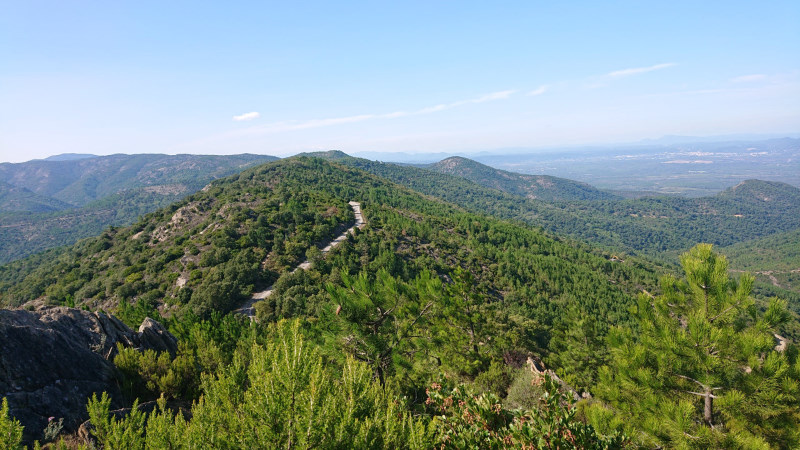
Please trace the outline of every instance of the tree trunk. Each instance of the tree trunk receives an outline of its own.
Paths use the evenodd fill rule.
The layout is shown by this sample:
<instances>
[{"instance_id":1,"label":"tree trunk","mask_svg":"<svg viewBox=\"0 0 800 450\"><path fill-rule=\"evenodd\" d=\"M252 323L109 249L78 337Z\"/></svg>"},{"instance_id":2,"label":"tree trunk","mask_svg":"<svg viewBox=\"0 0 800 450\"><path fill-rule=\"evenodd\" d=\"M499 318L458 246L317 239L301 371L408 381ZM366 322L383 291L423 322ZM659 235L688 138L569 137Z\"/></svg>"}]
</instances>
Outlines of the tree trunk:
<instances>
[{"instance_id":1,"label":"tree trunk","mask_svg":"<svg viewBox=\"0 0 800 450\"><path fill-rule=\"evenodd\" d=\"M704 400L704 420L709 426L713 426L712 421L713 406L712 401L713 403L712 393L710 389L706 389Z\"/></svg>"},{"instance_id":2,"label":"tree trunk","mask_svg":"<svg viewBox=\"0 0 800 450\"><path fill-rule=\"evenodd\" d=\"M375 377L379 380L381 388L385 387L385 381L383 368L381 366L377 366L375 370Z\"/></svg>"}]
</instances>

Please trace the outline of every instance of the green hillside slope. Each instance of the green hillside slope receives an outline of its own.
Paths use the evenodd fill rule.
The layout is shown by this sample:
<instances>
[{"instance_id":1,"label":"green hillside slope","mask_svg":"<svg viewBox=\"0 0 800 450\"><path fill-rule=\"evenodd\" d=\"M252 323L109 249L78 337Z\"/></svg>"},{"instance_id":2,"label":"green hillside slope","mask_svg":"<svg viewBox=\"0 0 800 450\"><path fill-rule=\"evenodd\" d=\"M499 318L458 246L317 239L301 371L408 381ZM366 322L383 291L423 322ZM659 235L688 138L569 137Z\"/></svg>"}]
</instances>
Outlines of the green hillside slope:
<instances>
[{"instance_id":1,"label":"green hillside slope","mask_svg":"<svg viewBox=\"0 0 800 450\"><path fill-rule=\"evenodd\" d=\"M729 258L732 268L743 270L753 270L751 269L785 271L794 270L800 268L800 229L787 232L780 233L767 237L737 244L719 250Z\"/></svg>"},{"instance_id":2,"label":"green hillside slope","mask_svg":"<svg viewBox=\"0 0 800 450\"><path fill-rule=\"evenodd\" d=\"M122 226L130 224L141 215L170 204L201 188L212 180L276 158L258 155L208 156L191 155L114 155L73 160L33 161L17 164L0 163L0 178L16 184L7 190L14 196L4 195L0 185L0 206L9 206L0 210L0 263L8 262L51 248L71 244L80 239L98 234L108 226ZM20 201L19 192L28 193L24 202Z\"/></svg>"}]
</instances>

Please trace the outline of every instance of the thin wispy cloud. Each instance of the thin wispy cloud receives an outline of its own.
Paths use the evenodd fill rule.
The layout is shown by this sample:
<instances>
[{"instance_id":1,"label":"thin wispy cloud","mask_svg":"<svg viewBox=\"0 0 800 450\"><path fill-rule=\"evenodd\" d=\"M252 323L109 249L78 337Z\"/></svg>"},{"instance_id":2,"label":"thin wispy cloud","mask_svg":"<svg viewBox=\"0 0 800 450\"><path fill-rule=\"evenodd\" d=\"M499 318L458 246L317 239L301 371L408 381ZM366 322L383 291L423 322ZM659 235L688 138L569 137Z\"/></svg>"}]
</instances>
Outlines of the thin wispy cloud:
<instances>
[{"instance_id":1,"label":"thin wispy cloud","mask_svg":"<svg viewBox=\"0 0 800 450\"><path fill-rule=\"evenodd\" d=\"M231 118L235 121L248 121L256 119L260 117L260 113L258 112L249 112L240 115L236 115Z\"/></svg>"},{"instance_id":2,"label":"thin wispy cloud","mask_svg":"<svg viewBox=\"0 0 800 450\"><path fill-rule=\"evenodd\" d=\"M507 90L488 94L478 98L454 103L455 106L463 104L474 103L481 103L490 101L506 99L516 92L515 90Z\"/></svg>"},{"instance_id":3,"label":"thin wispy cloud","mask_svg":"<svg viewBox=\"0 0 800 450\"><path fill-rule=\"evenodd\" d=\"M542 85L536 89L531 91L526 94L528 96L537 96L543 94L548 90L548 86L546 85Z\"/></svg>"},{"instance_id":4,"label":"thin wispy cloud","mask_svg":"<svg viewBox=\"0 0 800 450\"><path fill-rule=\"evenodd\" d=\"M348 116L335 118L315 119L304 121L281 121L268 124L250 129L250 131L255 131L269 133L317 128L359 122L376 118L378 116L370 114L364 115Z\"/></svg>"},{"instance_id":5,"label":"thin wispy cloud","mask_svg":"<svg viewBox=\"0 0 800 450\"><path fill-rule=\"evenodd\" d=\"M629 77L665 69L676 66L678 63L673 63L663 63L650 66L630 68L613 71L602 75L589 78L586 82L585 87L591 89L605 87L617 80Z\"/></svg>"},{"instance_id":6,"label":"thin wispy cloud","mask_svg":"<svg viewBox=\"0 0 800 450\"><path fill-rule=\"evenodd\" d=\"M251 128L243 131L247 133L261 134L282 132L346 124L378 119L393 119L434 113L470 104L477 104L508 99L517 91L514 90L505 90L484 95L476 98L436 105L412 111L398 111L380 114L366 114L351 116L300 121L282 121ZM237 119L233 120L251 120L249 119Z\"/></svg>"},{"instance_id":7,"label":"thin wispy cloud","mask_svg":"<svg viewBox=\"0 0 800 450\"><path fill-rule=\"evenodd\" d=\"M733 78L733 79L729 80L734 83L742 83L755 82L764 80L768 77L763 74L752 74L750 75L745 75Z\"/></svg>"},{"instance_id":8,"label":"thin wispy cloud","mask_svg":"<svg viewBox=\"0 0 800 450\"><path fill-rule=\"evenodd\" d=\"M664 63L651 66L643 67L631 68L620 70L614 71L607 74L606 73L606 77L614 79L636 75L669 68L678 65L675 63Z\"/></svg>"}]
</instances>

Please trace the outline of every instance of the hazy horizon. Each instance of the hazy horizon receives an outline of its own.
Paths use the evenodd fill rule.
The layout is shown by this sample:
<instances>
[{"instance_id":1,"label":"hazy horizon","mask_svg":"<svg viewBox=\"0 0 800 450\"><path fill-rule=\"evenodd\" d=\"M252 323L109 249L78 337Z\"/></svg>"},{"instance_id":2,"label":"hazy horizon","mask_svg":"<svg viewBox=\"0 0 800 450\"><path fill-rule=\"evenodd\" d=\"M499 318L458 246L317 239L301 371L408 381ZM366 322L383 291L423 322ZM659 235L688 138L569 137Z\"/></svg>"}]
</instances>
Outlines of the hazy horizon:
<instances>
[{"instance_id":1,"label":"hazy horizon","mask_svg":"<svg viewBox=\"0 0 800 450\"><path fill-rule=\"evenodd\" d=\"M50 4L45 8L34 2L8 3L0 20L0 44L6 50L0 64L0 161L18 162L66 153L264 154L283 156L309 151L339 149L347 153L388 152L466 154L506 149L617 145L670 135L707 136L749 133L778 135L800 128L800 31L800 3L785 0L760 4L729 2L722 7L685 1L654 5L622 2L536 5L522 2L493 6L415 2L394 5L306 3L302 5L253 2L235 5L141 2L134 4Z\"/></svg>"},{"instance_id":2,"label":"hazy horizon","mask_svg":"<svg viewBox=\"0 0 800 450\"><path fill-rule=\"evenodd\" d=\"M676 138L680 144L699 143L753 142L777 139L800 139L800 131L789 133L717 135L705 136L678 136L668 135L657 138L647 138L633 142L590 143L579 145L531 147L510 147L491 149L440 151L424 151L416 152L412 150L383 151L379 149L358 151L350 151L336 148L291 152L282 154L265 152L218 153L156 152L116 152L94 153L66 152L48 154L35 158L12 160L0 160L0 163L21 163L46 160L65 160L59 157L65 156L69 159L82 159L72 157L100 157L118 155L134 155L141 154L223 156L231 156L244 153L285 158L311 152L340 151L352 156L391 162L429 162L452 156L476 157L546 154L562 153L566 154L590 151L624 150L630 148L648 149L661 146L676 145L662 142ZM404 155L408 158L396 160L378 158L380 155L392 156Z\"/></svg>"}]
</instances>

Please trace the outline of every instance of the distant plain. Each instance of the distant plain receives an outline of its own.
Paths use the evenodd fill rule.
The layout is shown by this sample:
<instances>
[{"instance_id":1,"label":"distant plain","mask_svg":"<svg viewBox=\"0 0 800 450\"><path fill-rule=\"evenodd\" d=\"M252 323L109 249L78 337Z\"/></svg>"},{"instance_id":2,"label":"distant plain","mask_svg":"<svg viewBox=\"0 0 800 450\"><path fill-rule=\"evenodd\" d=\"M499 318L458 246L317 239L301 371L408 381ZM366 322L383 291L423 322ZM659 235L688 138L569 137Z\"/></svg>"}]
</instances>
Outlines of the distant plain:
<instances>
[{"instance_id":1,"label":"distant plain","mask_svg":"<svg viewBox=\"0 0 800 450\"><path fill-rule=\"evenodd\" d=\"M533 154L519 152L505 155L482 155L471 158L499 169L528 174L546 174L586 182L598 188L617 191L651 192L662 194L695 197L711 195L749 179L783 182L800 187L800 139L785 138L755 141L681 143L666 145L649 145L587 148L545 152Z\"/></svg>"}]
</instances>

